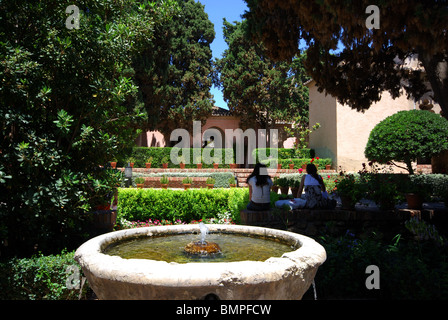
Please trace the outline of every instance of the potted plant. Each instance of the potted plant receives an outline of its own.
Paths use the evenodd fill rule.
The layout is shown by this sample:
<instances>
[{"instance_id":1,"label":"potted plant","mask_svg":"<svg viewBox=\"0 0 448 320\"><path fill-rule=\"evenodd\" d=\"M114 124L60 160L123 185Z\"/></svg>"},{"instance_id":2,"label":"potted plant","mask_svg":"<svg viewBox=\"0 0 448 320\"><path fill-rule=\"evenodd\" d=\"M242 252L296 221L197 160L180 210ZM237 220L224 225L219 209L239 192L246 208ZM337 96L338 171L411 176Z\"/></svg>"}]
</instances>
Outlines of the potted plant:
<instances>
[{"instance_id":1,"label":"potted plant","mask_svg":"<svg viewBox=\"0 0 448 320\"><path fill-rule=\"evenodd\" d=\"M229 181L229 185L232 189L232 187L236 187L236 181L235 176L234 178L233 176L229 178L228 183Z\"/></svg>"},{"instance_id":2,"label":"potted plant","mask_svg":"<svg viewBox=\"0 0 448 320\"><path fill-rule=\"evenodd\" d=\"M163 189L167 189L169 183L169 179L165 176L163 176L160 180L161 185Z\"/></svg>"},{"instance_id":3,"label":"potted plant","mask_svg":"<svg viewBox=\"0 0 448 320\"><path fill-rule=\"evenodd\" d=\"M271 189L273 192L278 193L279 186L278 183L278 177L274 177L273 181L273 185Z\"/></svg>"},{"instance_id":4,"label":"potted plant","mask_svg":"<svg viewBox=\"0 0 448 320\"><path fill-rule=\"evenodd\" d=\"M151 166L153 158L151 155L146 161L145 166L146 164L146 168L151 168Z\"/></svg>"},{"instance_id":5,"label":"potted plant","mask_svg":"<svg viewBox=\"0 0 448 320\"><path fill-rule=\"evenodd\" d=\"M192 179L189 177L185 177L182 181L185 191L186 190L190 188L192 183Z\"/></svg>"},{"instance_id":6,"label":"potted plant","mask_svg":"<svg viewBox=\"0 0 448 320\"><path fill-rule=\"evenodd\" d=\"M202 169L202 157L200 156L199 155L196 159L196 163L197 169Z\"/></svg>"},{"instance_id":7,"label":"potted plant","mask_svg":"<svg viewBox=\"0 0 448 320\"><path fill-rule=\"evenodd\" d=\"M282 195L288 195L289 191L289 183L287 179L283 177L277 179L277 183L280 189Z\"/></svg>"},{"instance_id":8,"label":"potted plant","mask_svg":"<svg viewBox=\"0 0 448 320\"><path fill-rule=\"evenodd\" d=\"M213 189L215 183L215 179L211 177L208 177L206 181L206 184L209 189Z\"/></svg>"},{"instance_id":9,"label":"potted plant","mask_svg":"<svg viewBox=\"0 0 448 320\"><path fill-rule=\"evenodd\" d=\"M349 174L344 176L337 180L335 186L336 192L339 196L341 200L342 208L350 210L354 209L355 205L358 201L362 199L364 193L361 187L361 183L356 180L355 175Z\"/></svg>"},{"instance_id":10,"label":"potted plant","mask_svg":"<svg viewBox=\"0 0 448 320\"><path fill-rule=\"evenodd\" d=\"M292 160L293 159L289 159L290 163L289 164L289 169L292 169L290 170L294 169L294 164Z\"/></svg>"},{"instance_id":11,"label":"potted plant","mask_svg":"<svg viewBox=\"0 0 448 320\"><path fill-rule=\"evenodd\" d=\"M130 167L133 168L134 166L135 161L134 157L130 157L127 159L127 163L129 163Z\"/></svg>"},{"instance_id":12,"label":"potted plant","mask_svg":"<svg viewBox=\"0 0 448 320\"><path fill-rule=\"evenodd\" d=\"M161 161L162 163L162 165L164 169L168 168L168 156L163 156Z\"/></svg>"},{"instance_id":13,"label":"potted plant","mask_svg":"<svg viewBox=\"0 0 448 320\"><path fill-rule=\"evenodd\" d=\"M326 170L331 170L331 164L326 164L325 166Z\"/></svg>"},{"instance_id":14,"label":"potted plant","mask_svg":"<svg viewBox=\"0 0 448 320\"><path fill-rule=\"evenodd\" d=\"M219 167L219 159L220 158L216 157L214 159L213 165L214 169L218 169Z\"/></svg>"},{"instance_id":15,"label":"potted plant","mask_svg":"<svg viewBox=\"0 0 448 320\"><path fill-rule=\"evenodd\" d=\"M407 203L408 209L414 209L418 210L422 209L423 204L425 199L429 193L428 187L424 183L420 183L416 180L406 181L404 189L405 196Z\"/></svg>"},{"instance_id":16,"label":"potted plant","mask_svg":"<svg viewBox=\"0 0 448 320\"><path fill-rule=\"evenodd\" d=\"M141 177L137 177L134 179L135 185L136 183L137 188L141 188L139 189L143 188L145 180L145 179Z\"/></svg>"},{"instance_id":17,"label":"potted plant","mask_svg":"<svg viewBox=\"0 0 448 320\"><path fill-rule=\"evenodd\" d=\"M115 159L113 159L110 163L111 166L114 170L116 168L117 164L117 160Z\"/></svg>"},{"instance_id":18,"label":"potted plant","mask_svg":"<svg viewBox=\"0 0 448 320\"><path fill-rule=\"evenodd\" d=\"M183 155L178 158L179 165L181 169L185 169L185 158Z\"/></svg>"},{"instance_id":19,"label":"potted plant","mask_svg":"<svg viewBox=\"0 0 448 320\"><path fill-rule=\"evenodd\" d=\"M302 195L298 195L298 193L300 185L300 180L295 179L291 181L290 182L290 186L292 194L294 198L298 198Z\"/></svg>"}]
</instances>

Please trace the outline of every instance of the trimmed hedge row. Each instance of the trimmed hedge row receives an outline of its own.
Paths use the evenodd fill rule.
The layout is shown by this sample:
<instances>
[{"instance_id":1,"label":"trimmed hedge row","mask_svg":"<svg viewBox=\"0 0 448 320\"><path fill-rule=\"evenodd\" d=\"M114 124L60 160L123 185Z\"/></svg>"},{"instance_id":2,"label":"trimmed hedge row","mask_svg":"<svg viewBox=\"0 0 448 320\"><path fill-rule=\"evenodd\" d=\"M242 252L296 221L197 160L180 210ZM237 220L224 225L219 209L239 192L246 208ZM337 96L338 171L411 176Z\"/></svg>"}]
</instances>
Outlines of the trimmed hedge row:
<instances>
[{"instance_id":1,"label":"trimmed hedge row","mask_svg":"<svg viewBox=\"0 0 448 320\"><path fill-rule=\"evenodd\" d=\"M156 168L162 168L162 159L165 157L169 159L171 153L174 148L168 147L163 148L157 147L153 147L149 148L145 147L135 147L129 157L127 158L118 159L118 166L123 167L129 162L129 158L133 157L134 166L144 168L148 158L152 157L151 167ZM289 163L289 159L293 159L297 167L297 168L302 166L297 164L305 160L308 162L315 157L315 153L313 149L304 149L299 153L302 159L298 159L297 151L294 149L278 148L278 159L280 159L279 163L285 163L284 166L287 167ZM229 163L225 163L226 155L235 161L236 157L236 153L234 149L228 148L214 148L212 149L208 149L211 157L221 155L221 159L220 168L229 168ZM269 157L271 153L271 148L257 148L259 149L254 149L252 154L255 162L263 162L268 161L264 156ZM196 168L196 159L193 158L194 153L193 148L190 148L190 159L185 159L187 163L185 168ZM327 159L320 159L322 163L316 161L315 163L320 165L331 164L331 160ZM178 164L174 164L169 161L167 166L170 168L179 168ZM213 164L206 164L202 159L203 168L213 168ZM260 153L263 153L263 157L259 157ZM201 149L201 153L205 150Z\"/></svg>"},{"instance_id":2,"label":"trimmed hedge row","mask_svg":"<svg viewBox=\"0 0 448 320\"><path fill-rule=\"evenodd\" d=\"M148 158L152 157L151 166L153 168L162 168L163 157L168 159L168 168L179 168L179 164L174 164L170 161L169 161L171 153L173 149L178 149L180 148L163 147L165 148L155 147L148 148L146 147L135 147L129 157L129 158L118 159L117 164L120 168L124 166L128 163L130 157L132 157L134 161L134 167L140 168L144 168ZM220 148L208 148L206 153L210 152L210 157L221 156L220 168L230 168L229 163L225 164L226 155L234 160L235 160L235 154L232 149ZM194 149L190 147L190 159L185 159L186 164L186 168L196 168L196 159L193 158L194 154ZM201 160L203 168L213 168L213 164L206 164L202 158ZM182 152L175 151L175 154L182 154Z\"/></svg>"},{"instance_id":3,"label":"trimmed hedge row","mask_svg":"<svg viewBox=\"0 0 448 320\"><path fill-rule=\"evenodd\" d=\"M210 173L204 172L167 172L165 173L133 173L133 178L142 177L161 177L165 176L169 178L170 177L210 177L216 180L214 186L216 188L230 188L229 181L230 178L234 177L233 173L229 172L208 172Z\"/></svg>"},{"instance_id":4,"label":"trimmed hedge row","mask_svg":"<svg viewBox=\"0 0 448 320\"><path fill-rule=\"evenodd\" d=\"M278 155L278 159L302 158L308 158L310 159L315 157L315 150L313 149L303 149L299 152L298 153L296 149L278 148L277 151ZM252 154L255 160L259 162L266 161L266 158L269 158L271 154L271 148L256 148L258 149L254 149ZM261 153L262 157L260 155Z\"/></svg>"},{"instance_id":5,"label":"trimmed hedge row","mask_svg":"<svg viewBox=\"0 0 448 320\"><path fill-rule=\"evenodd\" d=\"M153 189L132 189L120 188L118 192L118 219L122 218L131 221L145 221L149 219L168 220L173 222L179 220L186 222L203 219L217 218L219 214L230 212L231 219L237 224L240 220L240 211L246 208L249 200L249 192L248 188L191 189L187 190ZM272 191L271 196L272 207L278 197Z\"/></svg>"}]
</instances>

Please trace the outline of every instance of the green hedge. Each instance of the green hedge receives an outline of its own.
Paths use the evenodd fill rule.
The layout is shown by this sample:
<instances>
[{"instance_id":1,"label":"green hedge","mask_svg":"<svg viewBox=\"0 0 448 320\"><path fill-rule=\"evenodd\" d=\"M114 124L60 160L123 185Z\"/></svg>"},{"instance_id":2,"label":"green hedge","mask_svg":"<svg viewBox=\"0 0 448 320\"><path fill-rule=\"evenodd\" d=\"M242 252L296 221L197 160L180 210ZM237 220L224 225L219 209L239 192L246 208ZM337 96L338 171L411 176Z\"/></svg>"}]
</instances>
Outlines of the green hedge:
<instances>
[{"instance_id":1,"label":"green hedge","mask_svg":"<svg viewBox=\"0 0 448 320\"><path fill-rule=\"evenodd\" d=\"M142 177L160 177L164 176L168 177L210 177L216 180L214 186L216 188L228 188L230 187L229 183L229 179L234 176L232 172L208 172L210 173L204 172L168 172L164 173L133 173L133 178Z\"/></svg>"},{"instance_id":2,"label":"green hedge","mask_svg":"<svg viewBox=\"0 0 448 320\"><path fill-rule=\"evenodd\" d=\"M128 158L118 159L118 166L124 167L127 164L130 156L134 159L134 167L140 168L144 168L147 160L151 156L153 159L150 166L153 168L162 168L162 159L165 157L170 158L171 151L176 148L166 147L162 148L156 147L146 148L148 147L135 147ZM235 154L231 148L210 148L210 157L221 155L221 159L220 168L229 168L229 163L225 164L226 155L234 160L235 160ZM185 159L187 163L185 168L196 168L196 159L193 158L194 154L194 149L190 147L190 159ZM174 164L169 161L167 166L170 168L179 168L179 164ZM203 168L213 168L213 164L206 164L202 158ZM177 155L182 153L176 151ZM201 152L205 151L201 148Z\"/></svg>"},{"instance_id":3,"label":"green hedge","mask_svg":"<svg viewBox=\"0 0 448 320\"><path fill-rule=\"evenodd\" d=\"M237 222L239 221L239 212L248 204L248 188L214 189L192 189L188 190L140 189L127 189L119 188L118 217L131 221L154 219L164 219L172 221L180 220L186 222L217 217L217 213L231 212L231 219Z\"/></svg>"},{"instance_id":4,"label":"green hedge","mask_svg":"<svg viewBox=\"0 0 448 320\"><path fill-rule=\"evenodd\" d=\"M278 159L302 158L310 158L310 159L315 157L315 153L314 149L303 149L299 152L296 151L296 149L284 148L279 148L277 149L278 155ZM271 148L256 148L258 149L254 149L252 154L256 162L261 162L267 160L264 157L265 154L268 158L271 154ZM261 152L263 153L263 157L258 157Z\"/></svg>"},{"instance_id":5,"label":"green hedge","mask_svg":"<svg viewBox=\"0 0 448 320\"><path fill-rule=\"evenodd\" d=\"M289 164L292 163L294 164L294 169L297 169L302 168L302 165L311 163L311 162L318 166L318 169L325 169L326 164L327 165L332 165L332 159L328 158L323 158L316 159L312 162L312 158L307 158L299 159L290 158L286 159L282 159L278 160L278 161L273 159L261 161L261 163L268 165L266 166L270 166L271 162L271 161L275 161L274 165L277 163L282 165L282 169L289 169Z\"/></svg>"},{"instance_id":6,"label":"green hedge","mask_svg":"<svg viewBox=\"0 0 448 320\"><path fill-rule=\"evenodd\" d=\"M76 266L81 276L81 269L74 259L74 252L62 252L62 254L46 256L41 255L22 259L15 258L0 264L0 300L78 300L80 291L77 289L67 289L66 283L69 276L73 275L73 272L66 273L68 266ZM81 298L85 300L88 286L84 284Z\"/></svg>"},{"instance_id":7,"label":"green hedge","mask_svg":"<svg viewBox=\"0 0 448 320\"><path fill-rule=\"evenodd\" d=\"M248 188L212 189L191 189L187 190L153 189L133 189L119 188L118 219L123 218L129 221L145 221L149 219L156 219L160 220L165 219L173 222L179 220L186 222L203 219L217 218L219 214L230 212L232 220L237 223L240 221L240 211L246 208L249 198ZM278 196L271 192L271 202L273 207Z\"/></svg>"}]
</instances>

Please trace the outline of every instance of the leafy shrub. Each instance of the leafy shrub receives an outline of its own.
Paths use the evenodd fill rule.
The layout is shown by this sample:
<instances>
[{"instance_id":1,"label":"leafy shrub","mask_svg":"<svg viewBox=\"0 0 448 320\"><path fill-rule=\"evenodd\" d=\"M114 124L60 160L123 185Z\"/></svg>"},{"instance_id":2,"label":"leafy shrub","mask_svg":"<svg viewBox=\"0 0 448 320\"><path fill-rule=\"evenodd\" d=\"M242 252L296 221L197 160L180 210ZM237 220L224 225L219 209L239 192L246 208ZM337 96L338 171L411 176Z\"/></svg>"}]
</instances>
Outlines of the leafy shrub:
<instances>
[{"instance_id":1,"label":"leafy shrub","mask_svg":"<svg viewBox=\"0 0 448 320\"><path fill-rule=\"evenodd\" d=\"M234 177L233 173L229 172L172 172L166 172L162 173L152 173L148 174L144 173L134 173L133 175L141 177L163 177L161 176L170 177L210 177L214 179L216 188L229 188L229 184L230 178Z\"/></svg>"},{"instance_id":2,"label":"leafy shrub","mask_svg":"<svg viewBox=\"0 0 448 320\"><path fill-rule=\"evenodd\" d=\"M448 149L448 121L439 115L423 110L410 110L406 111L400 111L377 124L371 132L365 150L365 156L371 161L375 160L381 163L386 163L392 161L396 161L405 163L409 172L413 174L412 162L417 161L417 158L429 158L433 155Z\"/></svg>"},{"instance_id":3,"label":"leafy shrub","mask_svg":"<svg viewBox=\"0 0 448 320\"><path fill-rule=\"evenodd\" d=\"M71 273L66 273L68 266L76 266L79 270L81 275L81 270L74 258L74 252L62 252L62 254L46 256L41 255L22 259L14 258L6 262L0 264L0 294L0 299L19 300L77 300L79 297L79 290L73 289L67 289L66 284L67 280ZM85 298L88 286L84 285L81 298Z\"/></svg>"},{"instance_id":4,"label":"leafy shrub","mask_svg":"<svg viewBox=\"0 0 448 320\"><path fill-rule=\"evenodd\" d=\"M315 280L319 299L382 299L389 300L404 299L408 300L417 299L448 299L448 291L448 248L446 244L442 246L437 245L432 241L417 242L411 239L406 239L400 235L391 240L378 239L375 234L365 239L358 238L348 231L345 236L336 238L325 236L320 238L319 242L323 245L327 253L327 261L319 268ZM367 276L365 270L368 265L377 265L380 270L380 290L368 290L365 285Z\"/></svg>"},{"instance_id":5,"label":"leafy shrub","mask_svg":"<svg viewBox=\"0 0 448 320\"><path fill-rule=\"evenodd\" d=\"M153 168L161 168L164 161L162 161L163 158L168 159L168 168L178 168L179 164L174 164L170 161L170 157L172 150L175 155L175 159L178 159L178 155L183 155L179 148L173 148L167 147L163 148L153 147L149 148L145 147L135 147L129 156L135 160L134 167L139 168L143 167L144 168L148 158L152 157L151 166ZM220 167L229 167L229 163L225 163L226 157L230 157L234 162L235 157L233 149L227 148L211 148L206 150L210 152L211 159L206 162L211 162L210 160L216 156L221 156ZM186 168L196 168L197 159L193 158L195 152L193 148L189 148L190 158L184 158ZM201 162L204 168L213 168L213 163L205 163L205 160L201 158ZM128 158L125 157L118 160L118 166L124 166ZM205 149L200 149L202 155Z\"/></svg>"},{"instance_id":6,"label":"leafy shrub","mask_svg":"<svg viewBox=\"0 0 448 320\"><path fill-rule=\"evenodd\" d=\"M227 212L231 213L233 221L239 221L240 211L245 208L248 202L248 188L214 189L197 189L184 191L180 190L148 189L119 189L118 217L131 221L154 219L165 219L173 222L177 220L186 221L215 218L220 214Z\"/></svg>"},{"instance_id":7,"label":"leafy shrub","mask_svg":"<svg viewBox=\"0 0 448 320\"><path fill-rule=\"evenodd\" d=\"M299 153L302 157L307 158L311 158L315 157L315 153L314 149L303 149L299 151L298 153L296 149L284 148L278 148L277 151L278 155L278 159L284 159L297 158ZM261 162L266 161L265 155L268 159L269 158L271 154L271 148L258 148L253 150L253 155L255 162Z\"/></svg>"}]
</instances>

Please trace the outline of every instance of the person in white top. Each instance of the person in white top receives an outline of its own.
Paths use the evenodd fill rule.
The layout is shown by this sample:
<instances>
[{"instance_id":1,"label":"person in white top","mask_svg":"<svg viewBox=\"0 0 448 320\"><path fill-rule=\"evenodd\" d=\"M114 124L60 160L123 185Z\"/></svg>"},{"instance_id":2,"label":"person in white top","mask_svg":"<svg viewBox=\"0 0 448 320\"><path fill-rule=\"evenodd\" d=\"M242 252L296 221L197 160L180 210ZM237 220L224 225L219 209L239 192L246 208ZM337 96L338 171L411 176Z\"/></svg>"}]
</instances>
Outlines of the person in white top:
<instances>
[{"instance_id":1,"label":"person in white top","mask_svg":"<svg viewBox=\"0 0 448 320\"><path fill-rule=\"evenodd\" d=\"M302 177L297 197L301 197L303 190L305 190L306 207L312 209L318 208L327 209L331 209L336 206L336 202L332 200L325 196L327 194L325 184L321 176L317 174L317 167L313 164L308 164L306 170L307 174Z\"/></svg>"},{"instance_id":2,"label":"person in white top","mask_svg":"<svg viewBox=\"0 0 448 320\"><path fill-rule=\"evenodd\" d=\"M253 171L246 181L249 186L249 204L247 205L247 209L253 211L264 211L270 209L270 190L273 184L271 177L267 173L267 169L266 165L258 163L255 166Z\"/></svg>"}]
</instances>

